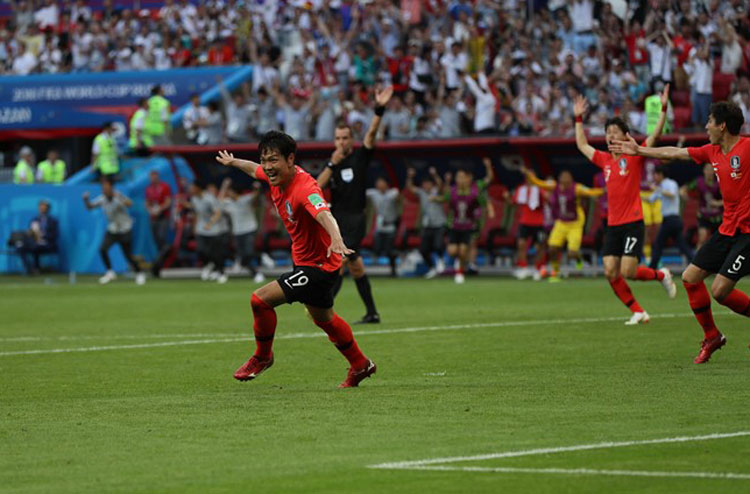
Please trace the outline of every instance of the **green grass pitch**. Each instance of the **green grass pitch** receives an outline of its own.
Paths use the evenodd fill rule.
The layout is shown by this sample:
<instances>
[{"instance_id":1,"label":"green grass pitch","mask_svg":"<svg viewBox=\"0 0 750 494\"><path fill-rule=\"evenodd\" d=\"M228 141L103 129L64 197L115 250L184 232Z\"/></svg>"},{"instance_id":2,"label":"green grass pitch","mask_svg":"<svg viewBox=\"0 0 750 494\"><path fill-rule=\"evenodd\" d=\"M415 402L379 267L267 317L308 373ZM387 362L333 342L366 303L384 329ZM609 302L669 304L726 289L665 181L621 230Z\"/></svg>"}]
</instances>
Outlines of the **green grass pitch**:
<instances>
[{"instance_id":1,"label":"green grass pitch","mask_svg":"<svg viewBox=\"0 0 750 494\"><path fill-rule=\"evenodd\" d=\"M361 347L380 367L359 389L337 390L348 365L298 305L279 307L275 366L252 383L236 383L231 374L251 354L250 282L234 279L224 286L193 281L154 281L141 288L125 278L103 288L87 277L70 287L61 277L46 285L37 279L2 278L0 284L0 493L204 493L208 492L309 493L521 492L525 493L750 492L750 435L722 437L700 441L640 443L648 440L750 431L748 407L750 403L750 322L713 304L717 322L730 341L706 366L692 365L702 336L680 286L676 300L669 300L658 283L630 283L639 301L652 315L651 323L630 328L623 325L629 314L602 279L572 280L557 284L478 278L458 287L449 280L372 280L383 323L379 326L355 327ZM336 305L338 313L351 322L364 314L353 284L348 278ZM439 469L370 468L374 465L490 454L502 457L438 463ZM635 444L587 449L527 453L531 450L623 441ZM727 473L740 474L736 479L710 475Z\"/></svg>"}]
</instances>

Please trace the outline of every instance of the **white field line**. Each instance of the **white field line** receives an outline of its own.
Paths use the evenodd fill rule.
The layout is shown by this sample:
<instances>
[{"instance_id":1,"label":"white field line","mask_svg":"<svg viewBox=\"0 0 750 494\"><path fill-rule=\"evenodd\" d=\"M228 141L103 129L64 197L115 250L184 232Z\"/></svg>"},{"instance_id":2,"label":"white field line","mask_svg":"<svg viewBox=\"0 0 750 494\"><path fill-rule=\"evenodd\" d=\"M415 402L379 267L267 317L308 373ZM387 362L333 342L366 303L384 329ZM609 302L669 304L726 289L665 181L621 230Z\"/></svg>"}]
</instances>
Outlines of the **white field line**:
<instances>
[{"instance_id":1,"label":"white field line","mask_svg":"<svg viewBox=\"0 0 750 494\"><path fill-rule=\"evenodd\" d=\"M649 477L688 478L723 479L750 480L750 474L725 472L721 473L706 472L652 471L624 470L603 470L584 468L573 469L551 468L531 468L499 467L495 468L483 467L432 466L411 467L410 470L478 472L483 473L517 473L540 474L586 475Z\"/></svg>"},{"instance_id":2,"label":"white field line","mask_svg":"<svg viewBox=\"0 0 750 494\"><path fill-rule=\"evenodd\" d=\"M15 337L0 339L1 342L44 341L45 339L61 341L81 339L119 339L180 338L202 338L202 339L119 345L104 345L85 347L8 351L0 352L0 357L22 355L86 352L151 348L244 341L251 339L251 334L244 335L240 333L196 333L189 334L122 335L102 336L87 335L77 336L63 336L50 338L29 336ZM617 321L625 321L625 316L600 317L511 321L504 321L484 323L424 326L360 331L354 331L355 336L364 336L389 334L476 329L500 327L512 327L555 324L565 325ZM300 339L326 337L325 332L306 333L281 333L274 339ZM651 319L666 318L692 318L693 314L689 312L669 313L652 315ZM732 314L715 313L714 316Z\"/></svg>"},{"instance_id":3,"label":"white field line","mask_svg":"<svg viewBox=\"0 0 750 494\"><path fill-rule=\"evenodd\" d=\"M543 448L468 456L449 457L386 463L371 465L368 468L381 469L432 469L431 465L439 465L449 463L498 459L561 453L566 452L648 445L672 443L692 442L750 436L750 431L740 431L731 433L718 433L696 436L684 436L654 439L616 442L606 442L559 447ZM455 467L459 469L476 467ZM485 471L495 470L490 468Z\"/></svg>"},{"instance_id":4,"label":"white field line","mask_svg":"<svg viewBox=\"0 0 750 494\"><path fill-rule=\"evenodd\" d=\"M621 316L603 317L509 321L504 321L484 323L424 326L361 331L355 331L353 335L362 336L433 331L442 331L476 329L498 327L512 327L548 324L577 324L626 320ZM84 352L136 349L231 342L246 341L250 339L251 335L236 334L220 335L229 337L216 338L217 334L207 334L213 338L121 345L105 345L85 347L8 351L0 352L0 357L8 356ZM307 333L298 333L280 334L274 339L297 339L326 337L324 332ZM694 317L689 313L669 313L651 316L652 318ZM181 335L187 337L195 337L206 336L205 332L193 335ZM11 338L2 341L28 341ZM138 338L138 335L120 335L129 337ZM151 335L159 337L169 335ZM180 335L170 335L175 338Z\"/></svg>"}]
</instances>

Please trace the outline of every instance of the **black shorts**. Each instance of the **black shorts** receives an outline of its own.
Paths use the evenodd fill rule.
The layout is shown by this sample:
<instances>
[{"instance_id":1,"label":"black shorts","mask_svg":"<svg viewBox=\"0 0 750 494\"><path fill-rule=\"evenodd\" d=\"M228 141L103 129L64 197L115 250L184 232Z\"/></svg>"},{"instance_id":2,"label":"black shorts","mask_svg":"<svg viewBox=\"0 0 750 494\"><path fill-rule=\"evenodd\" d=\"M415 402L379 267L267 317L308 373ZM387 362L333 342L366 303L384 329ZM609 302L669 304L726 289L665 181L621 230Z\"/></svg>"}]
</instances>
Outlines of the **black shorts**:
<instances>
[{"instance_id":1,"label":"black shorts","mask_svg":"<svg viewBox=\"0 0 750 494\"><path fill-rule=\"evenodd\" d=\"M708 230L712 233L717 232L722 222L721 218L717 221L713 221L703 218L698 218L698 225L700 228L704 228Z\"/></svg>"},{"instance_id":2,"label":"black shorts","mask_svg":"<svg viewBox=\"0 0 750 494\"><path fill-rule=\"evenodd\" d=\"M451 229L448 236L449 238L448 243L457 245L462 244L471 245L472 239L474 232L473 230L461 230Z\"/></svg>"},{"instance_id":3,"label":"black shorts","mask_svg":"<svg viewBox=\"0 0 750 494\"><path fill-rule=\"evenodd\" d=\"M630 256L638 259L642 258L643 242L645 234L645 227L643 221L639 221L613 226L608 226L605 235L602 256Z\"/></svg>"},{"instance_id":4,"label":"black shorts","mask_svg":"<svg viewBox=\"0 0 750 494\"><path fill-rule=\"evenodd\" d=\"M317 268L308 266L295 266L293 271L283 274L278 278L278 282L282 289L285 295L287 303L298 302L320 308L326 309L333 307L333 288L339 276L339 271L327 272Z\"/></svg>"},{"instance_id":5,"label":"black shorts","mask_svg":"<svg viewBox=\"0 0 750 494\"><path fill-rule=\"evenodd\" d=\"M692 260L692 264L708 272L720 274L732 280L736 281L750 273L750 234L738 234L732 237L715 232L711 237L699 250Z\"/></svg>"},{"instance_id":6,"label":"black shorts","mask_svg":"<svg viewBox=\"0 0 750 494\"><path fill-rule=\"evenodd\" d=\"M519 228L518 239L531 239L533 243L538 243L542 244L546 242L547 237L547 233L543 226L531 226L522 224Z\"/></svg>"},{"instance_id":7,"label":"black shorts","mask_svg":"<svg viewBox=\"0 0 750 494\"><path fill-rule=\"evenodd\" d=\"M366 215L363 213L359 214L355 213L338 213L334 216L337 222L345 245L349 248L358 252L360 250L362 241L366 234ZM349 260L355 257L349 256Z\"/></svg>"}]
</instances>

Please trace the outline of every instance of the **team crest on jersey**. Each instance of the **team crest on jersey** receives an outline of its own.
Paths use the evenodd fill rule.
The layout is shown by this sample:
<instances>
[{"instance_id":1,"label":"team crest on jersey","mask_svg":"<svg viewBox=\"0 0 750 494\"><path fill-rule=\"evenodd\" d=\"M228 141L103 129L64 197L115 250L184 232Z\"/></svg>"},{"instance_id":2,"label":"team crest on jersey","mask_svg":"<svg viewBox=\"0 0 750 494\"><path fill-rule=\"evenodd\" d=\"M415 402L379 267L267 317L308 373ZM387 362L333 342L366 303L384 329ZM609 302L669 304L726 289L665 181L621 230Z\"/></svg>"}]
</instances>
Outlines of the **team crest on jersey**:
<instances>
[{"instance_id":1,"label":"team crest on jersey","mask_svg":"<svg viewBox=\"0 0 750 494\"><path fill-rule=\"evenodd\" d=\"M626 158L621 158L619 161L619 172L620 176L626 176L628 173L627 165L627 161Z\"/></svg>"},{"instance_id":2,"label":"team crest on jersey","mask_svg":"<svg viewBox=\"0 0 750 494\"><path fill-rule=\"evenodd\" d=\"M739 156L733 155L730 159L730 165L731 171L730 176L734 179L740 179L742 175L740 171L741 165Z\"/></svg>"},{"instance_id":3,"label":"team crest on jersey","mask_svg":"<svg viewBox=\"0 0 750 494\"><path fill-rule=\"evenodd\" d=\"M341 177L343 181L349 183L353 180L354 176L354 173L352 168L347 168L342 170L341 171Z\"/></svg>"},{"instance_id":4,"label":"team crest on jersey","mask_svg":"<svg viewBox=\"0 0 750 494\"><path fill-rule=\"evenodd\" d=\"M293 211L290 201L286 201L285 204L285 208L288 216L288 220L292 222L294 222Z\"/></svg>"}]
</instances>

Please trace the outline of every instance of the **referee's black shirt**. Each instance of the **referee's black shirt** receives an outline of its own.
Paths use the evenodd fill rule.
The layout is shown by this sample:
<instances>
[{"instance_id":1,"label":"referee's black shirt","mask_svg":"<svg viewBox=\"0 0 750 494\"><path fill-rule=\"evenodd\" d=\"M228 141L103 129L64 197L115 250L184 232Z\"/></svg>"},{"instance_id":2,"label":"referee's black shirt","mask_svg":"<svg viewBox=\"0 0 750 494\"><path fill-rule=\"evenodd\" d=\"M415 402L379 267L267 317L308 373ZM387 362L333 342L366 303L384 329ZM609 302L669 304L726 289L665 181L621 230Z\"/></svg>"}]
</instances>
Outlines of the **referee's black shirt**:
<instances>
[{"instance_id":1,"label":"referee's black shirt","mask_svg":"<svg viewBox=\"0 0 750 494\"><path fill-rule=\"evenodd\" d=\"M366 206L367 171L375 150L362 146L356 149L336 166L332 167L331 186L331 195L332 211L333 215L342 214L363 214Z\"/></svg>"}]
</instances>

